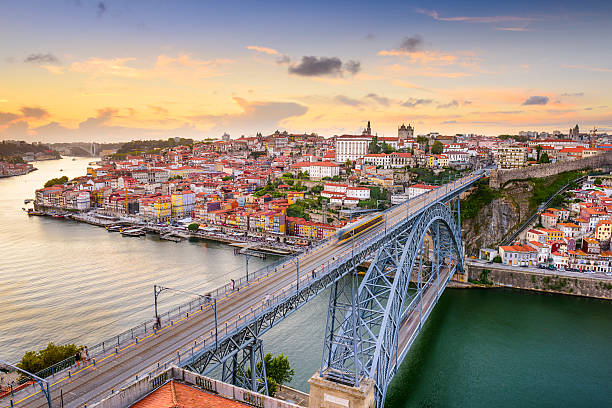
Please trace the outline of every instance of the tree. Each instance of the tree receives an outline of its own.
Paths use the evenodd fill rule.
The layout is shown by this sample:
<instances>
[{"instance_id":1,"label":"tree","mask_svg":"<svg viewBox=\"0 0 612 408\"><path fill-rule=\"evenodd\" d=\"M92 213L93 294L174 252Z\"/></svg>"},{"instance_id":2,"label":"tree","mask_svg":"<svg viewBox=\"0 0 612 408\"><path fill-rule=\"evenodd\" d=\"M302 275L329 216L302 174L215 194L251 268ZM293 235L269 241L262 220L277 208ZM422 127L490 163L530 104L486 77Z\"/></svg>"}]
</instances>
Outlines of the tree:
<instances>
[{"instance_id":1,"label":"tree","mask_svg":"<svg viewBox=\"0 0 612 408\"><path fill-rule=\"evenodd\" d=\"M602 179L598 177L598 178L595 179L594 182L595 185L601 185L602 183Z\"/></svg>"},{"instance_id":2,"label":"tree","mask_svg":"<svg viewBox=\"0 0 612 408\"><path fill-rule=\"evenodd\" d=\"M545 151L544 153L542 153L538 161L538 163L542 164L545 163L550 163L550 160L548 155Z\"/></svg>"},{"instance_id":3,"label":"tree","mask_svg":"<svg viewBox=\"0 0 612 408\"><path fill-rule=\"evenodd\" d=\"M376 154L380 153L381 149L382 148L378 145L378 141L376 136L374 136L371 141L368 147L368 153L371 154Z\"/></svg>"},{"instance_id":4,"label":"tree","mask_svg":"<svg viewBox=\"0 0 612 408\"><path fill-rule=\"evenodd\" d=\"M431 149L431 153L434 154L442 154L444 147L444 145L439 141L435 141Z\"/></svg>"},{"instance_id":5,"label":"tree","mask_svg":"<svg viewBox=\"0 0 612 408\"><path fill-rule=\"evenodd\" d=\"M540 159L541 152L542 150L542 146L540 145L536 145L535 150L536 148L537 155L536 160L539 161Z\"/></svg>"},{"instance_id":6,"label":"tree","mask_svg":"<svg viewBox=\"0 0 612 408\"><path fill-rule=\"evenodd\" d=\"M50 187L55 185L59 185L64 184L69 180L67 176L63 176L59 178L54 178L47 181L44 185L45 188Z\"/></svg>"},{"instance_id":7,"label":"tree","mask_svg":"<svg viewBox=\"0 0 612 408\"><path fill-rule=\"evenodd\" d=\"M502 260L500 256L498 255L493 258L492 262L497 263L502 263Z\"/></svg>"},{"instance_id":8,"label":"tree","mask_svg":"<svg viewBox=\"0 0 612 408\"><path fill-rule=\"evenodd\" d=\"M26 352L17 366L31 373L36 373L76 354L77 350L82 348L74 344L60 345L56 345L52 342L50 342L45 349L38 351L30 351Z\"/></svg>"},{"instance_id":9,"label":"tree","mask_svg":"<svg viewBox=\"0 0 612 408\"><path fill-rule=\"evenodd\" d=\"M385 154L389 154L395 151L395 149L390 145L383 141L382 146L382 150Z\"/></svg>"},{"instance_id":10,"label":"tree","mask_svg":"<svg viewBox=\"0 0 612 408\"><path fill-rule=\"evenodd\" d=\"M233 179L233 177L229 175L224 177L223 176L222 181L229 181Z\"/></svg>"},{"instance_id":11,"label":"tree","mask_svg":"<svg viewBox=\"0 0 612 408\"><path fill-rule=\"evenodd\" d=\"M274 380L278 384L283 384L291 381L294 374L294 370L290 366L290 364L286 356L282 354L275 356L274 357L271 353L267 353L264 358L264 361L266 369L266 375Z\"/></svg>"},{"instance_id":12,"label":"tree","mask_svg":"<svg viewBox=\"0 0 612 408\"><path fill-rule=\"evenodd\" d=\"M189 231L197 231L199 228L200 227L198 223L193 223L189 224L188 227L187 227Z\"/></svg>"}]
</instances>

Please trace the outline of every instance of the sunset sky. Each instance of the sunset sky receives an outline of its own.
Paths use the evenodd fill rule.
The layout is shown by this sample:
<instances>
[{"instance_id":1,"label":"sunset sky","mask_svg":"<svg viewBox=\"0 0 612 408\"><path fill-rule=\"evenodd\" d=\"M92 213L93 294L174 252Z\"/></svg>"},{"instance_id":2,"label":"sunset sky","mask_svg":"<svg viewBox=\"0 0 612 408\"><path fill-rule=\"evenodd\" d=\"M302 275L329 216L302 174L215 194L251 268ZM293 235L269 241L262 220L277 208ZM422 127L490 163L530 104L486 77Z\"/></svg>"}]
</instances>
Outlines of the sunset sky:
<instances>
[{"instance_id":1,"label":"sunset sky","mask_svg":"<svg viewBox=\"0 0 612 408\"><path fill-rule=\"evenodd\" d=\"M563 130L578 123L583 130L594 126L612 132L612 1L418 1L320 1L164 1L14 0L0 4L0 139L21 139L31 141L116 141L172 137L219 137L225 130L234 137L284 130L295 133L316 132L324 136L359 132L369 119L378 135L394 135L400 123L413 123L417 135L435 131L445 134L473 133L494 135L529 130Z\"/></svg>"}]
</instances>

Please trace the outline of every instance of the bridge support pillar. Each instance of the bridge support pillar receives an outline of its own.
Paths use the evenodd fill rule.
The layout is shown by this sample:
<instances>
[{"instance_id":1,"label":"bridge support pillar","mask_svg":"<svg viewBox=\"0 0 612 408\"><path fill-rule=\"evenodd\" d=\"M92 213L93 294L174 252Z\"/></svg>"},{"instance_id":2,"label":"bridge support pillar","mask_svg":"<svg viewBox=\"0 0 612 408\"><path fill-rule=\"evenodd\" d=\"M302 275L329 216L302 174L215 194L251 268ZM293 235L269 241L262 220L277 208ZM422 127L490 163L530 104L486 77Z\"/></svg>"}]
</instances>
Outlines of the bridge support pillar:
<instances>
[{"instance_id":1,"label":"bridge support pillar","mask_svg":"<svg viewBox=\"0 0 612 408\"><path fill-rule=\"evenodd\" d=\"M369 378L365 378L360 381L359 387L355 387L328 380L320 376L319 370L308 381L310 385L309 408L371 408L375 407L375 381Z\"/></svg>"}]
</instances>

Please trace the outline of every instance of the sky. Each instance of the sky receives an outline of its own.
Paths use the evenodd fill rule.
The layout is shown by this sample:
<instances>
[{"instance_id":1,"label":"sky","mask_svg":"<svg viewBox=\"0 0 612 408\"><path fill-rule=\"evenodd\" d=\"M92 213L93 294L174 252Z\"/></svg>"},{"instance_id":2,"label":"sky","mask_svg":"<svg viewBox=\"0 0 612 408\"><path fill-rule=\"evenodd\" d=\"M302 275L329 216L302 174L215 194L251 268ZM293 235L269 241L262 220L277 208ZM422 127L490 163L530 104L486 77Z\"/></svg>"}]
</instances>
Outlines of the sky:
<instances>
[{"instance_id":1,"label":"sky","mask_svg":"<svg viewBox=\"0 0 612 408\"><path fill-rule=\"evenodd\" d=\"M585 131L593 127L612 132L612 1L429 1L258 1L208 0L192 1L6 0L0 4L0 139L52 142L61 141L90 141L107 142L174 137L218 138L226 131L234 138L279 130L294 133L315 132L324 136L359 133L369 120L377 135L396 135L398 125L412 123L416 134L432 133L515 134L522 130L565 131L577 123Z\"/></svg>"}]
</instances>

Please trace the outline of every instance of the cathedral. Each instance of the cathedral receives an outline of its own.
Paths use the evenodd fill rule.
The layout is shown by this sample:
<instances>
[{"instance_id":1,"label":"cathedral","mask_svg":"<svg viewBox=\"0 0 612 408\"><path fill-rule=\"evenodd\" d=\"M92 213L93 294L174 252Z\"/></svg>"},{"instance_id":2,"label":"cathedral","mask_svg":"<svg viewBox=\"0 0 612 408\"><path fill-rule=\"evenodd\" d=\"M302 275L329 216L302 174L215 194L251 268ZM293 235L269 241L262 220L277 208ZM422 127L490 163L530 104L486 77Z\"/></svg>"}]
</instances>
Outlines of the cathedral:
<instances>
[{"instance_id":1,"label":"cathedral","mask_svg":"<svg viewBox=\"0 0 612 408\"><path fill-rule=\"evenodd\" d=\"M405 124L402 124L398 129L398 139L401 140L405 140L413 138L414 134L414 129L411 125L405 126Z\"/></svg>"}]
</instances>

